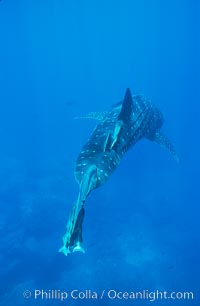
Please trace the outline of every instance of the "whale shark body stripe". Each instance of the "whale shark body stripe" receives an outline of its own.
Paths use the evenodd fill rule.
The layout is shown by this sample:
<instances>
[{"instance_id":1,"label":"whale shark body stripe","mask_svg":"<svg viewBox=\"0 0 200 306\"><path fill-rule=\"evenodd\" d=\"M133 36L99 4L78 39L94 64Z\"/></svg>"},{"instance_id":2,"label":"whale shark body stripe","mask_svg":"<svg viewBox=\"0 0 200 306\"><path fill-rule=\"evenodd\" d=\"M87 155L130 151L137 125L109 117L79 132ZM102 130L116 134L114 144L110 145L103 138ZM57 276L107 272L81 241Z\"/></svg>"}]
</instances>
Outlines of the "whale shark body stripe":
<instances>
[{"instance_id":1,"label":"whale shark body stripe","mask_svg":"<svg viewBox=\"0 0 200 306\"><path fill-rule=\"evenodd\" d=\"M167 137L160 133L160 129L163 123L163 117L160 111L142 96L140 95L131 96L130 90L128 88L123 101L113 106L110 111L106 112L99 116L92 112L89 117L95 117L100 121L83 147L77 159L75 171L75 177L79 185L80 189L78 198L73 207L68 221L66 233L63 238L63 247L59 250L66 255L71 252L76 251L84 251L81 245L80 231L82 231L83 209L85 201L90 192L105 183L119 164L125 152L141 139L144 138L154 141L166 148L176 157L175 149Z\"/></svg>"}]
</instances>

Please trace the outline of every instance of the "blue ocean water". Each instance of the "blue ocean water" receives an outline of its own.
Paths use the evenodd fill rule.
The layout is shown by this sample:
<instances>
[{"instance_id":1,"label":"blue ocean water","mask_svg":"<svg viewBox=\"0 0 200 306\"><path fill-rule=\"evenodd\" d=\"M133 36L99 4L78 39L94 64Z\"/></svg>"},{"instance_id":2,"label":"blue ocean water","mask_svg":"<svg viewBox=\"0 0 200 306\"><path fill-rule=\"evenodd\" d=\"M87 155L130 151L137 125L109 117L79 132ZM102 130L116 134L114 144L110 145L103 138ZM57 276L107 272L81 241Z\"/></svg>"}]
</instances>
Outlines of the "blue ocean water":
<instances>
[{"instance_id":1,"label":"blue ocean water","mask_svg":"<svg viewBox=\"0 0 200 306\"><path fill-rule=\"evenodd\" d=\"M0 257L1 305L132 305L199 305L200 283L199 192L199 104L200 64L199 21L200 5L198 0L151 0L98 1L84 0L69 1L65 0L1 0L0 5L0 99L1 103L0 122L1 147L0 154L0 206L1 250ZM86 254L76 253L66 257L57 251L60 247L70 209L78 194L78 186L74 178L74 167L77 156L82 146L95 126L95 122L90 120L74 120L74 117L93 111L105 110L122 99L128 86L134 94L142 93L162 110L165 118L163 129L174 144L179 155L180 163L176 163L172 156L157 145L147 140L142 140L128 152L107 184L91 193L87 201L83 235ZM154 302L147 298L142 300L109 298L99 299L103 290L121 292L143 291L193 292L195 299L160 299ZM69 296L66 300L42 296L34 297L35 290L57 290L69 292L91 290L98 293L98 299L83 296L76 299ZM28 289L32 295L29 299L23 295Z\"/></svg>"}]
</instances>

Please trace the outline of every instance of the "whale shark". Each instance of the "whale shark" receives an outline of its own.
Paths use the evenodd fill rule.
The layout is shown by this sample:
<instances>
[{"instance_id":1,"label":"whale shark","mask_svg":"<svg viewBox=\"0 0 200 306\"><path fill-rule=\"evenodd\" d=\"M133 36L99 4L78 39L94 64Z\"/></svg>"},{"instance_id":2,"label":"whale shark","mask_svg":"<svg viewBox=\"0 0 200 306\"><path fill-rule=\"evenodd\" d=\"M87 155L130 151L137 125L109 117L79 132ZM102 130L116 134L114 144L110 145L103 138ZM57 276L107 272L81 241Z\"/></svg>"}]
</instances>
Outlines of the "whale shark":
<instances>
[{"instance_id":1,"label":"whale shark","mask_svg":"<svg viewBox=\"0 0 200 306\"><path fill-rule=\"evenodd\" d=\"M160 131L163 124L163 116L160 110L149 101L141 95L132 95L130 89L127 87L123 100L112 106L110 110L102 113L92 112L82 117L95 119L99 121L98 125L95 128L88 140L82 148L76 162L75 171L75 178L79 185L79 192L77 200L72 207L70 215L67 223L66 232L63 238L63 246L58 250L66 255L75 252L85 252L83 246L82 228L85 212L85 202L91 191L106 183L106 182L118 166L125 153L141 139L145 138L158 144L168 150L178 162L178 158L174 146L165 134Z\"/></svg>"}]
</instances>

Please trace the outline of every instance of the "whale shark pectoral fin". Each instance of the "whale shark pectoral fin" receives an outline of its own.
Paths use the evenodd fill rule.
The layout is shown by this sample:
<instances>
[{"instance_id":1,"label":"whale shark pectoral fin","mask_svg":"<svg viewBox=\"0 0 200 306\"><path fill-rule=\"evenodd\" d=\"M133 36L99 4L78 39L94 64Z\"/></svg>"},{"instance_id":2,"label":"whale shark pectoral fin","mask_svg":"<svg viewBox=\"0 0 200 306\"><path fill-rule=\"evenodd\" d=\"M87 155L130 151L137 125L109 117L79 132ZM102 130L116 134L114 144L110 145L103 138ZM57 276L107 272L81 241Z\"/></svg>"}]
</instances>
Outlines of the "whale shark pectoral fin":
<instances>
[{"instance_id":1,"label":"whale shark pectoral fin","mask_svg":"<svg viewBox=\"0 0 200 306\"><path fill-rule=\"evenodd\" d=\"M74 118L75 119L92 119L99 120L99 121L103 120L105 116L106 116L108 112L106 111L102 111L104 112L89 112L88 114L79 116Z\"/></svg>"},{"instance_id":2,"label":"whale shark pectoral fin","mask_svg":"<svg viewBox=\"0 0 200 306\"><path fill-rule=\"evenodd\" d=\"M169 139L169 138L159 131L160 132L156 132L154 137L153 141L160 145L162 147L168 150L174 157L179 164L179 159L178 157L174 146Z\"/></svg>"},{"instance_id":3,"label":"whale shark pectoral fin","mask_svg":"<svg viewBox=\"0 0 200 306\"><path fill-rule=\"evenodd\" d=\"M126 123L127 121L128 123L130 119L132 114L134 105L133 104L133 100L130 89L128 88L127 88L122 105L121 110L118 117L118 120L121 120Z\"/></svg>"}]
</instances>

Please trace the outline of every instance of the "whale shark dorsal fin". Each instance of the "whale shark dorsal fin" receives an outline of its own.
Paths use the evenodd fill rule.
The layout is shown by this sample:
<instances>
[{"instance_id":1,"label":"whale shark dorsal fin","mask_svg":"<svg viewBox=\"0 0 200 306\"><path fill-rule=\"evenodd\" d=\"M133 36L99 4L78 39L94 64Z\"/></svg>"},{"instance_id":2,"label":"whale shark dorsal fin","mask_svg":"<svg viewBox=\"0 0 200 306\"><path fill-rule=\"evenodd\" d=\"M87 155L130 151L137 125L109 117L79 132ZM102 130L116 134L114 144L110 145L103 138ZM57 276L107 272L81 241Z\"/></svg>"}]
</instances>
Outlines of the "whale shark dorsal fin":
<instances>
[{"instance_id":1,"label":"whale shark dorsal fin","mask_svg":"<svg viewBox=\"0 0 200 306\"><path fill-rule=\"evenodd\" d=\"M130 89L128 87L127 89L124 97L124 101L123 99L121 110L118 117L118 120L122 120L124 122L128 122L130 119L133 109L133 101Z\"/></svg>"},{"instance_id":2,"label":"whale shark dorsal fin","mask_svg":"<svg viewBox=\"0 0 200 306\"><path fill-rule=\"evenodd\" d=\"M179 163L179 159L178 157L174 146L171 142L168 137L163 134L162 132L158 131L157 133L156 131L153 141L154 141L162 147L168 150L173 156L178 163Z\"/></svg>"},{"instance_id":3,"label":"whale shark dorsal fin","mask_svg":"<svg viewBox=\"0 0 200 306\"><path fill-rule=\"evenodd\" d=\"M75 119L92 119L99 120L99 121L103 120L105 116L106 116L108 112L107 111L104 111L100 112L89 112L88 114L79 116L74 118Z\"/></svg>"}]
</instances>

